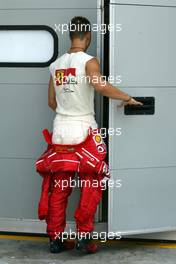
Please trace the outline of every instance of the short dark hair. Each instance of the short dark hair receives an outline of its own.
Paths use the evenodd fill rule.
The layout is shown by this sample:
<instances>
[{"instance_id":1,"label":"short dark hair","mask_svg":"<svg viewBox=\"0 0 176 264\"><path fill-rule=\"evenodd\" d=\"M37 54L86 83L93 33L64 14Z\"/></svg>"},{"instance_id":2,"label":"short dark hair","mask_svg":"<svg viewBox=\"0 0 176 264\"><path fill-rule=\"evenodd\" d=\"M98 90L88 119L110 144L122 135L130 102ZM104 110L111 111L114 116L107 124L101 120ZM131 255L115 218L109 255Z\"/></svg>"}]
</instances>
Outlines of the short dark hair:
<instances>
[{"instance_id":1,"label":"short dark hair","mask_svg":"<svg viewBox=\"0 0 176 264\"><path fill-rule=\"evenodd\" d=\"M91 25L90 21L86 18L81 16L79 16L72 18L72 20L70 21L69 28L69 32L71 40L73 40L73 38L78 38L83 39L85 37L86 33L91 31Z\"/></svg>"}]
</instances>

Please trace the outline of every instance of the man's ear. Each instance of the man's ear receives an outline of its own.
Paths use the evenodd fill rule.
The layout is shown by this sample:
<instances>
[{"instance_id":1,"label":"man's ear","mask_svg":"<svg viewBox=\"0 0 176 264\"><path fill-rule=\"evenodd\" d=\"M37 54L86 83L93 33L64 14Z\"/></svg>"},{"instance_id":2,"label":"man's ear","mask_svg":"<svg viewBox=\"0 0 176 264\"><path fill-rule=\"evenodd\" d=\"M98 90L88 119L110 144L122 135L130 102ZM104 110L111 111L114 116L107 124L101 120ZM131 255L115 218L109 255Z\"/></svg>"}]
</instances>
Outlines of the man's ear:
<instances>
[{"instance_id":1,"label":"man's ear","mask_svg":"<svg viewBox=\"0 0 176 264\"><path fill-rule=\"evenodd\" d=\"M86 35L86 43L87 49L90 45L91 41L91 32L87 32Z\"/></svg>"}]
</instances>

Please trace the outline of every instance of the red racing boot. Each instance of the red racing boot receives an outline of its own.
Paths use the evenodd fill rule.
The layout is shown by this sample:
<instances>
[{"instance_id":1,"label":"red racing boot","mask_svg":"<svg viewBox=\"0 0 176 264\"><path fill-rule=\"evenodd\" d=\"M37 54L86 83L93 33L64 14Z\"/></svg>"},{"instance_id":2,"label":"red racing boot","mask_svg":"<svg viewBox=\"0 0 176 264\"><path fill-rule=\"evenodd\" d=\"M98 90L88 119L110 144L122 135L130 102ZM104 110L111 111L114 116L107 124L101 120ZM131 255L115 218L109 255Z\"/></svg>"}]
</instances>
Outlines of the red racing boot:
<instances>
[{"instance_id":1,"label":"red racing boot","mask_svg":"<svg viewBox=\"0 0 176 264\"><path fill-rule=\"evenodd\" d=\"M98 251L98 247L97 246L93 240L92 238L80 238L82 239L78 239L76 245L76 249L80 251L81 252L89 254L93 254L97 252Z\"/></svg>"},{"instance_id":2,"label":"red racing boot","mask_svg":"<svg viewBox=\"0 0 176 264\"><path fill-rule=\"evenodd\" d=\"M75 243L74 241L70 241L66 240L67 241L62 241L62 240L58 238L54 240L53 241L50 237L50 252L53 253L60 253L66 250L70 250L74 248L75 247Z\"/></svg>"}]
</instances>

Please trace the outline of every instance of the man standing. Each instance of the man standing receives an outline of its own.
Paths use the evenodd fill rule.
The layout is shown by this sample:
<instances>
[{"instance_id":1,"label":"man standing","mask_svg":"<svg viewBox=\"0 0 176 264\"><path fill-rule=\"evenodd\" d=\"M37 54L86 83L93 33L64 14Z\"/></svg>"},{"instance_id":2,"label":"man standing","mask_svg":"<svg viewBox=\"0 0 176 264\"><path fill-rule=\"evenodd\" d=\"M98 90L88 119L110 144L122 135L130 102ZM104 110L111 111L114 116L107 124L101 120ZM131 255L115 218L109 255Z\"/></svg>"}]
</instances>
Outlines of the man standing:
<instances>
[{"instance_id":1,"label":"man standing","mask_svg":"<svg viewBox=\"0 0 176 264\"><path fill-rule=\"evenodd\" d=\"M142 104L109 83L104 81L100 72L100 66L97 59L87 54L86 51L90 44L91 40L91 26L89 21L83 17L75 17L71 20L70 27L70 32L71 46L69 50L50 65L51 78L49 82L48 99L48 105L57 113L53 123L52 144L57 144L70 145L79 144L85 140L88 134L89 128L96 129L97 125L94 116L94 89L99 93L110 98L124 101L122 105L130 104L131 105ZM64 189L60 186L54 186L54 182L68 180L74 178L75 171L61 171L55 173L52 179L51 190L49 199L48 214L46 219L47 225L47 232L50 237L50 251L56 254L65 248L59 236L64 232L66 222L66 210L68 197L72 191L69 185ZM80 201L75 213L77 232L81 233L85 232L89 235L93 230L93 225L94 215L102 195L102 191L99 187L93 192L91 186L81 188L81 192ZM96 245L91 240L89 236L78 240L77 248L82 249L88 253L95 253L97 249ZM97 177L98 182L103 178L92 173L84 171L79 175L81 179L87 179L90 183ZM95 192L97 196L93 199Z\"/></svg>"}]
</instances>

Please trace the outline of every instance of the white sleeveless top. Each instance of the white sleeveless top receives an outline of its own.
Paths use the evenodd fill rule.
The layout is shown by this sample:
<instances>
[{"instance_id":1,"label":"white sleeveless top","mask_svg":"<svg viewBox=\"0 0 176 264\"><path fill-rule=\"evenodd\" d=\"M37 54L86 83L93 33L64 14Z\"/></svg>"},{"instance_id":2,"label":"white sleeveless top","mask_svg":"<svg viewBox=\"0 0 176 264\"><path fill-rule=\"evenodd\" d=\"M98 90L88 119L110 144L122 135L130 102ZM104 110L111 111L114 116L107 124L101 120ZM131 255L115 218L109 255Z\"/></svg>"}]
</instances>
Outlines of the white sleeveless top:
<instances>
[{"instance_id":1,"label":"white sleeveless top","mask_svg":"<svg viewBox=\"0 0 176 264\"><path fill-rule=\"evenodd\" d=\"M90 115L94 114L94 88L90 84L87 76L87 79L85 69L86 62L93 58L93 57L89 55L84 52L80 51L81 52L70 53L66 53L60 57L50 64L49 69L52 76L56 94L56 98L57 104L56 113L64 115L75 116Z\"/></svg>"}]
</instances>

